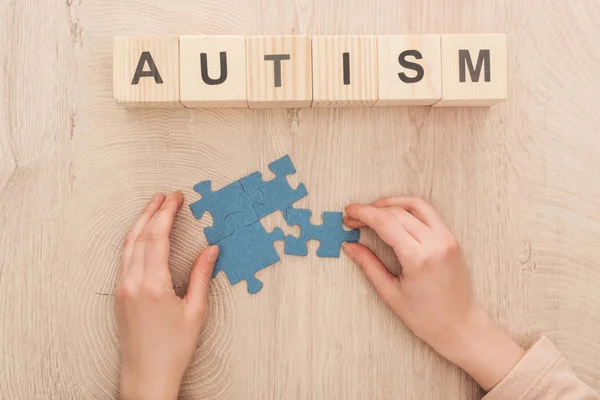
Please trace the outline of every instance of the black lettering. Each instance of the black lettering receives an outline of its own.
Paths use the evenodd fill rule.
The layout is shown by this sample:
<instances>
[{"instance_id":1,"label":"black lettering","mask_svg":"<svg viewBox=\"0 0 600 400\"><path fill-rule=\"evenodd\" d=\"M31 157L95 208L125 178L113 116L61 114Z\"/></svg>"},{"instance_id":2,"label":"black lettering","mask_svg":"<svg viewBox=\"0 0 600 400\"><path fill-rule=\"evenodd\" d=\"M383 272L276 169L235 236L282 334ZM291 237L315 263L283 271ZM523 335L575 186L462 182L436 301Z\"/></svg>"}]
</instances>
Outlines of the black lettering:
<instances>
[{"instance_id":1,"label":"black lettering","mask_svg":"<svg viewBox=\"0 0 600 400\"><path fill-rule=\"evenodd\" d=\"M466 82L466 70L468 66L470 76L472 82L479 82L482 69L484 70L484 78L485 82L491 82L491 58L489 49L479 50L476 68L474 67L469 50L459 50L459 75L460 82Z\"/></svg>"},{"instance_id":2,"label":"black lettering","mask_svg":"<svg viewBox=\"0 0 600 400\"><path fill-rule=\"evenodd\" d=\"M274 87L281 87L281 60L290 60L290 54L273 54L271 55L265 55L264 58L265 61L274 61Z\"/></svg>"},{"instance_id":3,"label":"black lettering","mask_svg":"<svg viewBox=\"0 0 600 400\"><path fill-rule=\"evenodd\" d=\"M343 55L343 81L344 85L350 85L350 56L349 52L344 52Z\"/></svg>"},{"instance_id":4,"label":"black lettering","mask_svg":"<svg viewBox=\"0 0 600 400\"><path fill-rule=\"evenodd\" d=\"M400 80L405 83L416 83L422 80L424 76L424 69L420 64L406 60L407 57L413 57L418 60L423 58L421 53L417 50L408 50L400 53L398 60L401 66L407 69L413 70L416 72L416 76L412 77L407 76L404 72L398 73Z\"/></svg>"},{"instance_id":5,"label":"black lettering","mask_svg":"<svg viewBox=\"0 0 600 400\"><path fill-rule=\"evenodd\" d=\"M200 53L201 67L201 72L202 80L208 85L218 85L223 83L227 78L227 61L226 52L220 52L220 75L218 79L211 79L208 73L207 57L206 53Z\"/></svg>"},{"instance_id":6,"label":"black lettering","mask_svg":"<svg viewBox=\"0 0 600 400\"><path fill-rule=\"evenodd\" d=\"M141 77L153 77L157 84L162 84L163 81L151 55L149 51L144 51L141 55L138 64L132 81L132 85L137 85ZM147 63L150 70L148 71L144 71L144 67L146 63Z\"/></svg>"}]
</instances>

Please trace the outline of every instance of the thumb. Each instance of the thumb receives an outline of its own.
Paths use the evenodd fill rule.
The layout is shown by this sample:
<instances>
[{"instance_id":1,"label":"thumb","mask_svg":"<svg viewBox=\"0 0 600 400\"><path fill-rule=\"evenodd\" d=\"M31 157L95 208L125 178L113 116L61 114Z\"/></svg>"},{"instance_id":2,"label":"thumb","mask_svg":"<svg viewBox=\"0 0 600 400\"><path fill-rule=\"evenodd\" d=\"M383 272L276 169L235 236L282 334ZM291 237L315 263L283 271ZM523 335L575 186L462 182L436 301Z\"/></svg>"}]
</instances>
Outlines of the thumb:
<instances>
[{"instance_id":1,"label":"thumb","mask_svg":"<svg viewBox=\"0 0 600 400\"><path fill-rule=\"evenodd\" d=\"M357 264L361 267L367 278L375 288L379 295L386 303L390 304L398 296L398 288L399 278L390 272L382 262L370 249L363 245L356 243L345 243L342 247L345 253Z\"/></svg>"},{"instance_id":2,"label":"thumb","mask_svg":"<svg viewBox=\"0 0 600 400\"><path fill-rule=\"evenodd\" d=\"M198 256L194 262L190 276L187 293L185 299L188 308L195 314L199 314L203 316L207 309L206 304L214 266L219 254L219 247L214 245L203 250Z\"/></svg>"}]
</instances>

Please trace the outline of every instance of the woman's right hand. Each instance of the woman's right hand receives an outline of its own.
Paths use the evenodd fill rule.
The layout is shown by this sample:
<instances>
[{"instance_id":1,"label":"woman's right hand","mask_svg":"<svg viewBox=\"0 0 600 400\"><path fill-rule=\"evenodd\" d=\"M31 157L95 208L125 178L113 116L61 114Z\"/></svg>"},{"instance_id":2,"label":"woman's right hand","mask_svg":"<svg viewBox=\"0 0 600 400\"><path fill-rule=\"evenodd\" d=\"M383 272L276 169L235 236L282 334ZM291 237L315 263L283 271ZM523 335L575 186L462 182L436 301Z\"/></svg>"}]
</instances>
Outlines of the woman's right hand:
<instances>
[{"instance_id":1,"label":"woman's right hand","mask_svg":"<svg viewBox=\"0 0 600 400\"><path fill-rule=\"evenodd\" d=\"M370 204L351 204L346 207L345 225L351 228L369 227L374 230L383 241L392 247L402 267L402 273L398 276L391 274L381 261L369 248L357 243L345 243L343 250L360 266L383 300L415 334L431 346L440 354L469 373L486 391L490 390L513 368L526 352L509 337L494 323L473 298L468 275L464 265L458 243L431 205L419 197L394 197L382 199Z\"/></svg>"}]
</instances>

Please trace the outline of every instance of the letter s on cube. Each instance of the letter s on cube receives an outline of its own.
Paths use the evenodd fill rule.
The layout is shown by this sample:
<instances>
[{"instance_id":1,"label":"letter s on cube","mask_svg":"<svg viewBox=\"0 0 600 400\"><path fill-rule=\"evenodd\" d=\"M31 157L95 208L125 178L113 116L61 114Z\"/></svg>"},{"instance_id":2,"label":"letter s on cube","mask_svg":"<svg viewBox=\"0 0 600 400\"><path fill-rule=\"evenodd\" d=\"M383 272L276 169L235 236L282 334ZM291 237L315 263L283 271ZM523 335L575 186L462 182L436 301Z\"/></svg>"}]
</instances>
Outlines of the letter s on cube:
<instances>
[{"instance_id":1,"label":"letter s on cube","mask_svg":"<svg viewBox=\"0 0 600 400\"><path fill-rule=\"evenodd\" d=\"M425 35L410 35L378 36L378 45L379 93L378 100L375 106L429 106L439 101L442 95L440 35L427 34Z\"/></svg>"}]
</instances>

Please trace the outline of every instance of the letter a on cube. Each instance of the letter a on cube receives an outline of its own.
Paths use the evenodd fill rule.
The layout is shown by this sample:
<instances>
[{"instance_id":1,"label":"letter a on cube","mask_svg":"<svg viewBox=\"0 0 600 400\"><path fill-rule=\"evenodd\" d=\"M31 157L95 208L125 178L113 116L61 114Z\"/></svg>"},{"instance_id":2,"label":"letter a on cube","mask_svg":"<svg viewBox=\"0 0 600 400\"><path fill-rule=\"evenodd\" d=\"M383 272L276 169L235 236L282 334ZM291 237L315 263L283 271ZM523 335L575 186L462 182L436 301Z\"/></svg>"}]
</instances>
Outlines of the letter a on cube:
<instances>
[{"instance_id":1,"label":"letter a on cube","mask_svg":"<svg viewBox=\"0 0 600 400\"><path fill-rule=\"evenodd\" d=\"M179 37L115 37L113 43L113 89L115 100L125 107L166 107L179 106Z\"/></svg>"}]
</instances>

